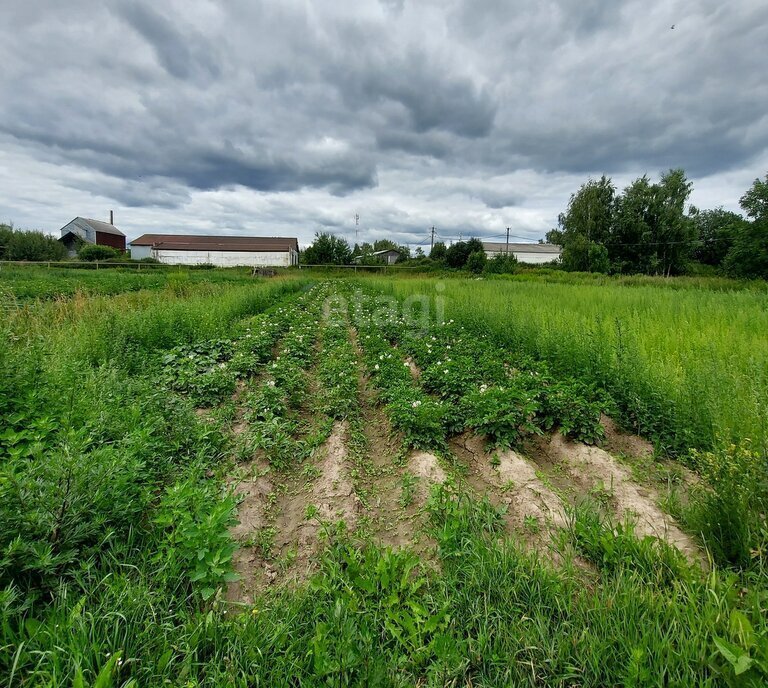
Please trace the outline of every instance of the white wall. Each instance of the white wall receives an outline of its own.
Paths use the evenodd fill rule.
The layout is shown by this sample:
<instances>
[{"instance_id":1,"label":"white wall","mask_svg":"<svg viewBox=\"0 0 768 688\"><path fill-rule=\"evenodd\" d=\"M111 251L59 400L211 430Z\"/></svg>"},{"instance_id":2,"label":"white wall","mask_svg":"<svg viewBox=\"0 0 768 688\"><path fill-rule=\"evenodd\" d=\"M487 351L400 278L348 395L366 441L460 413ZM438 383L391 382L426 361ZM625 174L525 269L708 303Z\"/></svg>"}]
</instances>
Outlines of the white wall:
<instances>
[{"instance_id":1,"label":"white wall","mask_svg":"<svg viewBox=\"0 0 768 688\"><path fill-rule=\"evenodd\" d=\"M130 251L131 259L135 260L139 260L152 257L152 250L150 246L130 246Z\"/></svg>"},{"instance_id":2,"label":"white wall","mask_svg":"<svg viewBox=\"0 0 768 688\"><path fill-rule=\"evenodd\" d=\"M213 251L193 250L177 250L157 248L151 250L151 255L156 258L162 263L171 264L193 265L198 264L210 264L222 267L245 266L263 266L286 267L294 264L293 258L296 253L292 251L278 252ZM132 257L136 257L134 253L132 248Z\"/></svg>"},{"instance_id":3,"label":"white wall","mask_svg":"<svg viewBox=\"0 0 768 688\"><path fill-rule=\"evenodd\" d=\"M531 264L541 264L550 262L556 260L560 255L555 253L550 253L514 251L509 251L519 262ZM490 259L498 255L503 255L504 251L486 251L486 256Z\"/></svg>"}]
</instances>

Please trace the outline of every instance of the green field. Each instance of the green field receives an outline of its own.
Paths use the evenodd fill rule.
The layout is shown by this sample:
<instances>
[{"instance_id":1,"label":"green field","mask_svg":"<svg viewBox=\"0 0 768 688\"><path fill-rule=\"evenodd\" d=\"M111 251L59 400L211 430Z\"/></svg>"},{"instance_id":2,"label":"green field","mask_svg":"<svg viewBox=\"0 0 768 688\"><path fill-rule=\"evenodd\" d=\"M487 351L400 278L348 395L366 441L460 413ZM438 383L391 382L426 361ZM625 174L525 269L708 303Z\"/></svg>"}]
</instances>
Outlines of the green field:
<instances>
[{"instance_id":1,"label":"green field","mask_svg":"<svg viewBox=\"0 0 768 688\"><path fill-rule=\"evenodd\" d=\"M17 269L1 272L0 401L0 674L8 686L208 686L349 685L762 686L768 681L768 482L767 455L768 295L759 284L524 274L511 279L293 274L264 281L233 270L141 274Z\"/></svg>"}]
</instances>

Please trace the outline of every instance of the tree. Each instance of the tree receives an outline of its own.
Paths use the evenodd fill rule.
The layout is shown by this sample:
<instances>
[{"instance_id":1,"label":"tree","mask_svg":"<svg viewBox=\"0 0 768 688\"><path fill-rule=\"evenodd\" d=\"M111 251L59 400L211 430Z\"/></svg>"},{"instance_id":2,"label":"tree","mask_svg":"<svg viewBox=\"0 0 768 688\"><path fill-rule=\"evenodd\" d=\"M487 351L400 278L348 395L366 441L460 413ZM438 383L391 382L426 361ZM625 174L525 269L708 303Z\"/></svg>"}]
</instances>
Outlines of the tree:
<instances>
[{"instance_id":1,"label":"tree","mask_svg":"<svg viewBox=\"0 0 768 688\"><path fill-rule=\"evenodd\" d=\"M63 244L54 238L38 231L31 231L17 230L10 226L4 224L0 230L0 255L7 260L32 261L54 261L63 260L66 256L66 249Z\"/></svg>"},{"instance_id":2,"label":"tree","mask_svg":"<svg viewBox=\"0 0 768 688\"><path fill-rule=\"evenodd\" d=\"M439 261L445 260L447 250L444 242L435 242L432 247L429 256L432 260Z\"/></svg>"},{"instance_id":3,"label":"tree","mask_svg":"<svg viewBox=\"0 0 768 688\"><path fill-rule=\"evenodd\" d=\"M589 240L586 236L576 235L570 238L561 255L562 264L565 270L572 271L607 273L610 268L610 263L608 251L605 245Z\"/></svg>"},{"instance_id":4,"label":"tree","mask_svg":"<svg viewBox=\"0 0 768 688\"><path fill-rule=\"evenodd\" d=\"M737 236L748 223L741 215L731 211L726 211L722 207L711 210L699 211L693 208L690 214L698 239L698 243L693 253L695 259L705 264L715 266L721 266Z\"/></svg>"},{"instance_id":5,"label":"tree","mask_svg":"<svg viewBox=\"0 0 768 688\"><path fill-rule=\"evenodd\" d=\"M615 188L610 178L604 175L598 180L589 180L581 187L577 193L571 196L566 212L558 217L560 230L562 234L563 246L574 236L583 236L589 241L604 244L608 241L613 227L615 207Z\"/></svg>"},{"instance_id":6,"label":"tree","mask_svg":"<svg viewBox=\"0 0 768 688\"><path fill-rule=\"evenodd\" d=\"M514 254L510 253L509 255L503 254L497 254L491 259L487 261L484 270L486 273L495 274L511 274L515 272L518 262Z\"/></svg>"},{"instance_id":7,"label":"tree","mask_svg":"<svg viewBox=\"0 0 768 688\"><path fill-rule=\"evenodd\" d=\"M764 182L758 178L755 179L752 186L740 199L740 204L746 213L748 217L754 220L768 220L768 173L766 174Z\"/></svg>"},{"instance_id":8,"label":"tree","mask_svg":"<svg viewBox=\"0 0 768 688\"><path fill-rule=\"evenodd\" d=\"M446 251L445 259L449 267L458 268L464 268L470 255L476 252L484 252L484 248L482 243L478 238L473 238L467 241L457 242L451 245Z\"/></svg>"},{"instance_id":9,"label":"tree","mask_svg":"<svg viewBox=\"0 0 768 688\"><path fill-rule=\"evenodd\" d=\"M314 242L302 252L301 263L309 265L342 265L351 263L352 252L347 241L342 238L333 235L329 233L316 233Z\"/></svg>"},{"instance_id":10,"label":"tree","mask_svg":"<svg viewBox=\"0 0 768 688\"><path fill-rule=\"evenodd\" d=\"M740 199L740 203L747 215L753 221L745 223L736 234L733 244L724 261L724 267L727 273L735 277L768 279L768 173L764 181L756 178L753 185Z\"/></svg>"},{"instance_id":11,"label":"tree","mask_svg":"<svg viewBox=\"0 0 768 688\"><path fill-rule=\"evenodd\" d=\"M547 240L563 247L562 262L566 270L604 272L608 271L606 243L610 241L614 229L616 210L616 190L610 178L604 175L598 180L588 180L570 199L567 210L558 217L559 229L554 229L547 233Z\"/></svg>"},{"instance_id":12,"label":"tree","mask_svg":"<svg viewBox=\"0 0 768 688\"><path fill-rule=\"evenodd\" d=\"M0 224L0 260L7 259L8 248L13 234L13 230L12 226L4 224Z\"/></svg>"},{"instance_id":13,"label":"tree","mask_svg":"<svg viewBox=\"0 0 768 688\"><path fill-rule=\"evenodd\" d=\"M695 237L695 227L690 218L685 215L685 204L691 192L692 184L688 182L682 169L674 169L662 174L659 183L653 185L646 175L636 180L626 188L617 201L614 228L607 245L610 260L614 271L669 275L683 272L691 253Z\"/></svg>"}]
</instances>

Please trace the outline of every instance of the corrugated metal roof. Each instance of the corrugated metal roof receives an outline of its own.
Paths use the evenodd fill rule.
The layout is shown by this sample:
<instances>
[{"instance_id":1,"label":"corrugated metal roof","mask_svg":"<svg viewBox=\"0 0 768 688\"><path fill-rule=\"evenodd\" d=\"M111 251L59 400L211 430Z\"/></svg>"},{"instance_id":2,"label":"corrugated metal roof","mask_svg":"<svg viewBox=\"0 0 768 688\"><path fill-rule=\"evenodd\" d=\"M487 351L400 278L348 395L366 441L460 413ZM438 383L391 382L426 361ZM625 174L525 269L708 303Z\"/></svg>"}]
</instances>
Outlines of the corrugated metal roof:
<instances>
[{"instance_id":1,"label":"corrugated metal roof","mask_svg":"<svg viewBox=\"0 0 768 688\"><path fill-rule=\"evenodd\" d=\"M125 236L123 232L122 232L113 225L106 222L78 216L68 223L65 227L73 222L78 223L83 223L88 225L95 231L120 236Z\"/></svg>"},{"instance_id":2,"label":"corrugated metal roof","mask_svg":"<svg viewBox=\"0 0 768 688\"><path fill-rule=\"evenodd\" d=\"M561 247L553 244L543 243L544 244L534 243L509 243L508 248L510 252L553 254L558 256L561 252ZM483 242L484 251L501 252L507 251L507 243L503 242Z\"/></svg>"},{"instance_id":3,"label":"corrugated metal roof","mask_svg":"<svg viewBox=\"0 0 768 688\"><path fill-rule=\"evenodd\" d=\"M131 246L150 246L157 249L218 251L271 252L284 252L290 249L298 251L298 242L296 238L268 237L216 236L150 234L145 234L130 242Z\"/></svg>"},{"instance_id":4,"label":"corrugated metal roof","mask_svg":"<svg viewBox=\"0 0 768 688\"><path fill-rule=\"evenodd\" d=\"M383 249L385 250L375 251L370 255L381 255L389 253L395 253L399 255L402 253L399 250L395 249Z\"/></svg>"}]
</instances>

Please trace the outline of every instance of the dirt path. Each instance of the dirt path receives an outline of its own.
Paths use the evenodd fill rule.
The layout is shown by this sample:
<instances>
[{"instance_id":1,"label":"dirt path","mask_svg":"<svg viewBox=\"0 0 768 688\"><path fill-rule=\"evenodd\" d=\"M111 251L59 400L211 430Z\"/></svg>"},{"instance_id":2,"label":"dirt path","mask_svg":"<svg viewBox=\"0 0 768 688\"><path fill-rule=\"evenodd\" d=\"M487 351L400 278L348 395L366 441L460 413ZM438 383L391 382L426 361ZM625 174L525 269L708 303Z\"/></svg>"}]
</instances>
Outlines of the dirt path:
<instances>
[{"instance_id":1,"label":"dirt path","mask_svg":"<svg viewBox=\"0 0 768 688\"><path fill-rule=\"evenodd\" d=\"M343 521L348 531L354 530L362 507L349 474L347 445L349 428L346 420L335 423L328 439L316 454L315 458L309 465L311 469L302 476L294 477L278 497L277 514L274 524L276 573L274 582L281 583L303 580L312 572L316 563L316 556L321 548L321 530Z\"/></svg>"},{"instance_id":2,"label":"dirt path","mask_svg":"<svg viewBox=\"0 0 768 688\"><path fill-rule=\"evenodd\" d=\"M269 465L262 459L255 459L244 467L241 478L233 478L235 494L243 499L238 506L237 518L239 522L229 532L239 546L233 554L232 561L234 571L240 576L239 580L228 585L226 596L227 600L233 602L252 602L253 595L268 584L274 576L266 560L263 541L260 542L260 535L268 536L272 517L270 513L271 497L275 492L275 486L272 482Z\"/></svg>"}]
</instances>

